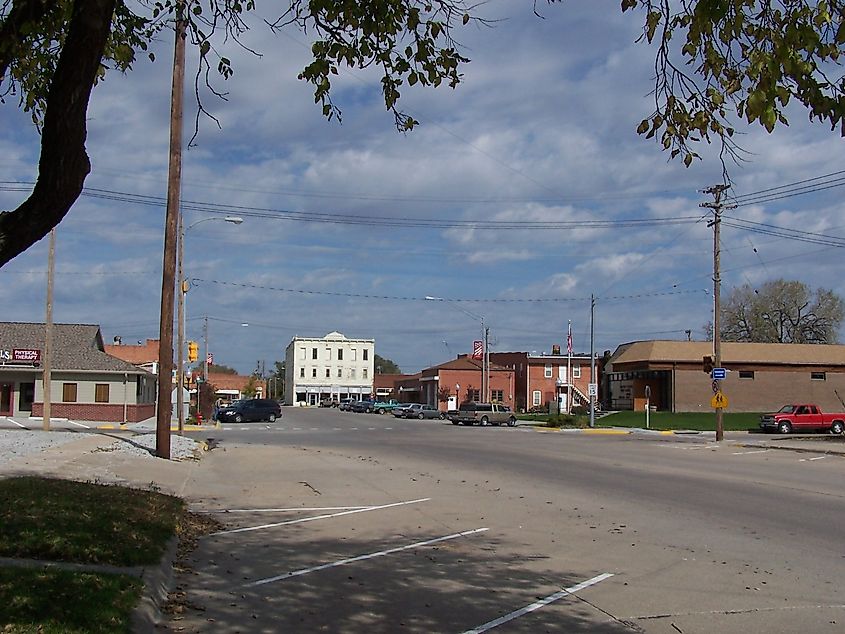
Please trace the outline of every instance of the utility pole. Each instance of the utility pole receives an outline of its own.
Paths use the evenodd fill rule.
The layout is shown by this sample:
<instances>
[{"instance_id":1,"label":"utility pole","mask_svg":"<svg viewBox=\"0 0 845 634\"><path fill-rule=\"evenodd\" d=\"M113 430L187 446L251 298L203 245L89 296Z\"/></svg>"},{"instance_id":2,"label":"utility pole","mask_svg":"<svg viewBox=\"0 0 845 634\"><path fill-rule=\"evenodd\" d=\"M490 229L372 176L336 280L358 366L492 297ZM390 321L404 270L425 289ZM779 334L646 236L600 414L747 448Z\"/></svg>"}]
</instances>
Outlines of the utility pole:
<instances>
[{"instance_id":1,"label":"utility pole","mask_svg":"<svg viewBox=\"0 0 845 634\"><path fill-rule=\"evenodd\" d=\"M56 230L54 226L50 233L48 260L47 287L45 329L45 338L44 353L42 361L43 365L43 376L42 381L43 395L42 427L44 431L50 431L51 417L51 379L53 336L53 294L55 259L55 248Z\"/></svg>"},{"instance_id":2,"label":"utility pole","mask_svg":"<svg viewBox=\"0 0 845 634\"><path fill-rule=\"evenodd\" d=\"M710 187L701 192L714 196L714 201L709 203L701 203L700 207L712 209L715 217L707 225L713 227L714 231L713 256L713 268L714 298L713 309L714 313L713 322L713 367L722 368L721 352L720 315L721 310L720 299L720 231L721 215L726 207L722 201L722 195L730 186L723 184ZM722 441L724 436L723 411L722 407L716 407L716 442ZM712 384L714 393L721 394L721 379L714 379Z\"/></svg>"},{"instance_id":3,"label":"utility pole","mask_svg":"<svg viewBox=\"0 0 845 634\"><path fill-rule=\"evenodd\" d=\"M594 349L594 325L595 297L591 293L590 316L590 355L591 359L590 372L590 384L595 386L596 391L598 388L598 383L596 379L596 367ZM589 388L590 411L589 428L595 428L595 405L596 393L594 393L593 388Z\"/></svg>"},{"instance_id":4,"label":"utility pole","mask_svg":"<svg viewBox=\"0 0 845 634\"><path fill-rule=\"evenodd\" d=\"M203 383L207 383L208 379L208 357L209 353L208 340L208 318L207 313L204 317L204 324L203 328L204 346L203 373Z\"/></svg>"},{"instance_id":5,"label":"utility pole","mask_svg":"<svg viewBox=\"0 0 845 634\"><path fill-rule=\"evenodd\" d=\"M482 359L483 373L482 382L483 398L485 403L490 403L490 366L488 346L489 346L489 327L484 325L483 330L483 361Z\"/></svg>"},{"instance_id":6,"label":"utility pole","mask_svg":"<svg viewBox=\"0 0 845 634\"><path fill-rule=\"evenodd\" d=\"M184 69L186 24L184 18L184 0L178 0L176 7L175 37L172 82L167 204L165 228L160 325L158 392L156 427L156 455L161 458L170 459L170 429L172 410L171 400L173 361L173 332L175 276L179 219L179 206L182 154L182 136Z\"/></svg>"}]
</instances>

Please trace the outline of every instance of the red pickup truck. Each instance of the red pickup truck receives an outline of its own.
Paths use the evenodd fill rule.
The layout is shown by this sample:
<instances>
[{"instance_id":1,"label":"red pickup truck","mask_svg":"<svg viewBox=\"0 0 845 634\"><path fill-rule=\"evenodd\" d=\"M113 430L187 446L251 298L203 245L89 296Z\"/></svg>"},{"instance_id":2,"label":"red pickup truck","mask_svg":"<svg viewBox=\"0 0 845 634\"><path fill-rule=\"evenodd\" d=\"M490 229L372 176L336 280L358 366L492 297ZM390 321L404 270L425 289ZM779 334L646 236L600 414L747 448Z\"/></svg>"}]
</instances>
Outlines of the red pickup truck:
<instances>
[{"instance_id":1,"label":"red pickup truck","mask_svg":"<svg viewBox=\"0 0 845 634\"><path fill-rule=\"evenodd\" d=\"M829 431L834 434L843 434L845 430L845 413L823 413L819 407L813 404L790 404L783 407L775 413L761 415L760 426L763 431L774 431L785 434L806 431Z\"/></svg>"}]
</instances>

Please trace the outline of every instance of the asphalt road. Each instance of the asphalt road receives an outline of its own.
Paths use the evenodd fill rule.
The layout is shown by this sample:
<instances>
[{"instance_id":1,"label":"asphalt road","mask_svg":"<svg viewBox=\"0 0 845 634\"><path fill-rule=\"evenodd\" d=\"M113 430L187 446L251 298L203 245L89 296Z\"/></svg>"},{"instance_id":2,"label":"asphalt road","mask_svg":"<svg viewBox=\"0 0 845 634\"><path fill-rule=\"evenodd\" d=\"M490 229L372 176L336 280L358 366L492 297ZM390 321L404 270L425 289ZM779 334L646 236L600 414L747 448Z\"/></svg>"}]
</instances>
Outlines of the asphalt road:
<instances>
[{"instance_id":1,"label":"asphalt road","mask_svg":"<svg viewBox=\"0 0 845 634\"><path fill-rule=\"evenodd\" d=\"M406 421L387 416L288 408L277 423L228 424L209 434L216 446L185 490L198 510L215 511L226 527L222 533L205 538L178 579L189 607L170 623L173 631L312 632L671 632L840 632L845 630L845 555L841 528L845 523L845 459L746 447L737 442L709 443L700 437L583 435L502 427L459 427L438 421Z\"/></svg>"}]
</instances>

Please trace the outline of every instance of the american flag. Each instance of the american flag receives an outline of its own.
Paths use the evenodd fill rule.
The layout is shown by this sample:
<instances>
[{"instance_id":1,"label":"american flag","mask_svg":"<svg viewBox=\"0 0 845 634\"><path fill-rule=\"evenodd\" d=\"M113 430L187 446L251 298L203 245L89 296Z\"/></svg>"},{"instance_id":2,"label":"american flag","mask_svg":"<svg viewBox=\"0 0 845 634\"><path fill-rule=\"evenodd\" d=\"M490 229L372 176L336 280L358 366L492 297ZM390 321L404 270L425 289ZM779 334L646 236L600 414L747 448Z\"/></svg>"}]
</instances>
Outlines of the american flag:
<instances>
[{"instance_id":1,"label":"american flag","mask_svg":"<svg viewBox=\"0 0 845 634\"><path fill-rule=\"evenodd\" d=\"M567 353L571 355L573 347L572 342L572 338L571 323L570 321L568 325L567 346Z\"/></svg>"}]
</instances>

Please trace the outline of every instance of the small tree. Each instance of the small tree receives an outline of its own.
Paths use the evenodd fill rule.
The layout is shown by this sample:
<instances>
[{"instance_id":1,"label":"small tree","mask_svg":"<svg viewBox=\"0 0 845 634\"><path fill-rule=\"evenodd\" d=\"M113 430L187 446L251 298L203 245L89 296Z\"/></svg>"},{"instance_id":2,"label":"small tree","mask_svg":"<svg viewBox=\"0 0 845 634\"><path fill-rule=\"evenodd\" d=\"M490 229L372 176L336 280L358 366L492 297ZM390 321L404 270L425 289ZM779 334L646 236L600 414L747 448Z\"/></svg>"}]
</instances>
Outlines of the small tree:
<instances>
[{"instance_id":1,"label":"small tree","mask_svg":"<svg viewBox=\"0 0 845 634\"><path fill-rule=\"evenodd\" d=\"M198 401L197 408L203 419L207 421L211 420L214 404L216 400L216 393L217 389L214 385L207 382L201 382L198 387Z\"/></svg>"},{"instance_id":2,"label":"small tree","mask_svg":"<svg viewBox=\"0 0 845 634\"><path fill-rule=\"evenodd\" d=\"M243 389L243 395L249 398L254 398L258 391L257 389L259 380L257 376L251 375Z\"/></svg>"}]
</instances>

